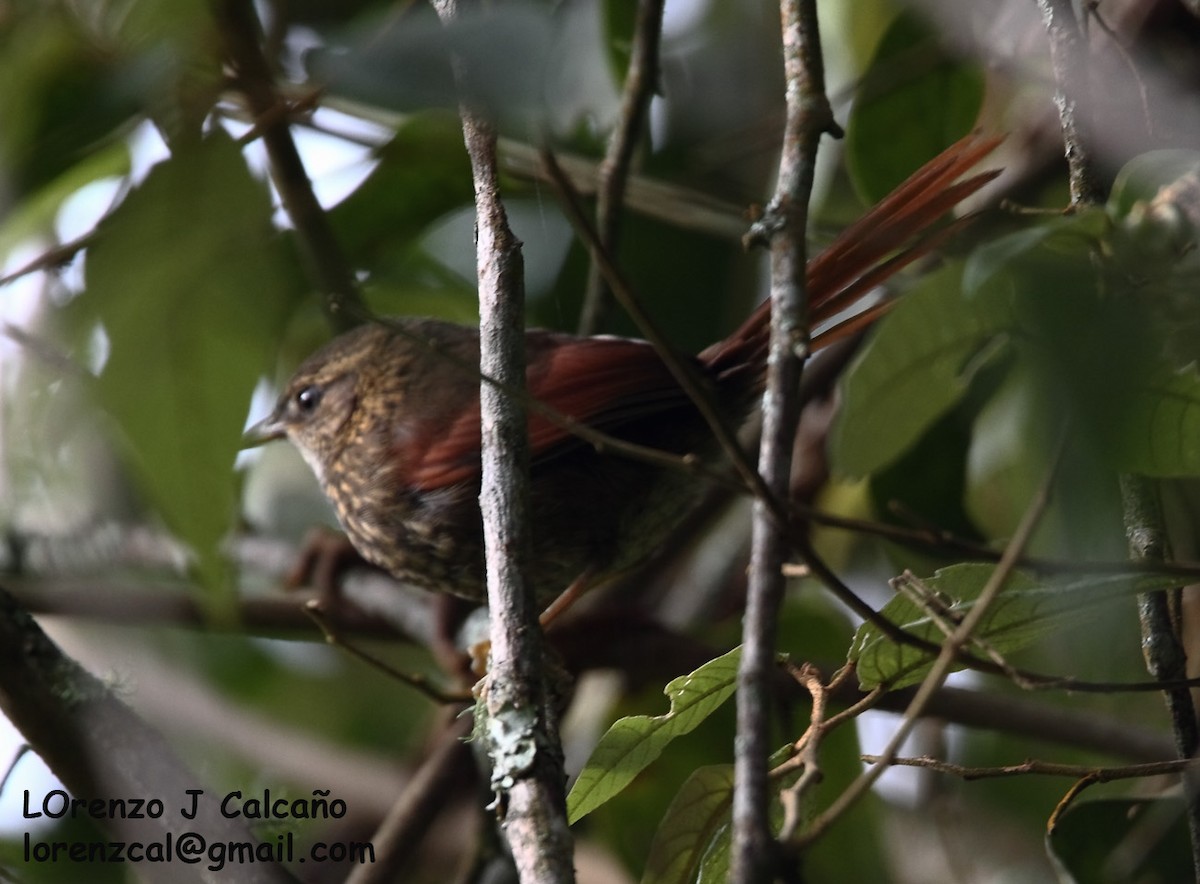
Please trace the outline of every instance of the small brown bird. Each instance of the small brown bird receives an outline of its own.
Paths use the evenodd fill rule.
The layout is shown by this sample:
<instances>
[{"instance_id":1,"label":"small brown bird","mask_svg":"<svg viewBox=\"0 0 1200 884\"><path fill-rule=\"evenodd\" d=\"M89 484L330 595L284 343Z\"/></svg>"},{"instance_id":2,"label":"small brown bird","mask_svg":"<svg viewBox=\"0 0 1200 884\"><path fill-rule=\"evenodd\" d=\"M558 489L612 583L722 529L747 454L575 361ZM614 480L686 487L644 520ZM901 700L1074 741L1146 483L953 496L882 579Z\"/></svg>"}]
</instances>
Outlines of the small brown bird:
<instances>
[{"instance_id":1,"label":"small brown bird","mask_svg":"<svg viewBox=\"0 0 1200 884\"><path fill-rule=\"evenodd\" d=\"M332 503L352 543L364 558L406 582L479 601L485 600L482 528L478 498L481 472L479 377L463 367L479 365L478 330L434 320L405 318L367 324L337 338L306 361L287 384L272 413L247 433L254 444L285 436L301 451ZM688 474L617 453L603 452L535 409L529 417L531 549L527 577L542 604L552 600L585 574L590 584L622 572L646 559L696 501L702 484ZM619 439L668 452L717 459L721 455L708 426L656 350L644 341L531 331L527 335L528 394L555 412ZM952 228L921 238L939 218L997 174L985 173L954 183L994 147L999 140L970 135L929 162L808 264L810 313L815 325L839 313L906 264L937 245ZM734 334L700 352L691 361L721 414L735 427L745 421L762 389L769 328L769 304L763 304ZM879 312L876 308L849 322L859 329ZM825 334L813 346L830 342Z\"/></svg>"}]
</instances>

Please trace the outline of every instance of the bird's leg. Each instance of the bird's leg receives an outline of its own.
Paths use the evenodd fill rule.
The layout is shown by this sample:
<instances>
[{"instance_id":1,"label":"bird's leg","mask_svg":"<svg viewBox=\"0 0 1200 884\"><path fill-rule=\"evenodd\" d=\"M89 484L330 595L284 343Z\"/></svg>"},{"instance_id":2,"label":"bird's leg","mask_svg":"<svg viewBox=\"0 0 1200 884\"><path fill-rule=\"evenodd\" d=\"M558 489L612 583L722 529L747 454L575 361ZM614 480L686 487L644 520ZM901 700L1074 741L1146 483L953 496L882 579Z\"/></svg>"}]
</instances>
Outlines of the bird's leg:
<instances>
[{"instance_id":1,"label":"bird's leg","mask_svg":"<svg viewBox=\"0 0 1200 884\"><path fill-rule=\"evenodd\" d=\"M575 579L542 613L539 617L539 623L544 631L556 619L568 610L592 584L592 573L589 569Z\"/></svg>"},{"instance_id":2,"label":"bird's leg","mask_svg":"<svg viewBox=\"0 0 1200 884\"><path fill-rule=\"evenodd\" d=\"M544 631L551 623L567 611L592 584L592 573L589 569L575 579L539 616L539 624ZM484 640L473 645L469 650L471 661L471 669L476 675L481 676L486 673L488 656L491 649L491 640Z\"/></svg>"},{"instance_id":3,"label":"bird's leg","mask_svg":"<svg viewBox=\"0 0 1200 884\"><path fill-rule=\"evenodd\" d=\"M317 591L320 603L330 610L343 601L340 589L340 580L344 573L352 567L371 567L352 545L346 535L324 526L313 528L306 534L296 561L284 578L284 589L294 590L307 585L313 586Z\"/></svg>"}]
</instances>

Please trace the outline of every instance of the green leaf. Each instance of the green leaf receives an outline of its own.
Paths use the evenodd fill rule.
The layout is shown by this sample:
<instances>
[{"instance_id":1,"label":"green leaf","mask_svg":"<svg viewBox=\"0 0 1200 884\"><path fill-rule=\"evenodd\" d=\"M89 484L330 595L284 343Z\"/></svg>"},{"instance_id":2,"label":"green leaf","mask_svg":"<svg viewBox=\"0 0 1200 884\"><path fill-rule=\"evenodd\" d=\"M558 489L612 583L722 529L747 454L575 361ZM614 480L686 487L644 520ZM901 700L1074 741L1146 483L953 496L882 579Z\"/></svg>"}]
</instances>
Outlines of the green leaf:
<instances>
[{"instance_id":1,"label":"green leaf","mask_svg":"<svg viewBox=\"0 0 1200 884\"><path fill-rule=\"evenodd\" d=\"M1114 575L1077 576L1039 580L1022 572L1013 573L973 634L1003 655L1018 650L1068 622L1074 622L1103 602L1118 597L1165 588L1177 584L1179 578ZM860 685L867 690L883 684L895 690L919 682L927 673L934 657L920 648L895 643L872 624L864 623L856 633L847 658L856 663ZM989 564L969 563L938 570L934 576L921 581L941 608L941 619L953 625L968 613L996 567ZM930 642L941 644L946 634L925 607L903 594L896 594L879 613L893 623Z\"/></svg>"},{"instance_id":2,"label":"green leaf","mask_svg":"<svg viewBox=\"0 0 1200 884\"><path fill-rule=\"evenodd\" d=\"M624 81L632 54L633 35L635 31L637 16L637 6L623 0L606 0L602 4L601 9L604 43L607 50L608 62L613 79L618 82Z\"/></svg>"},{"instance_id":3,"label":"green leaf","mask_svg":"<svg viewBox=\"0 0 1200 884\"><path fill-rule=\"evenodd\" d=\"M831 431L831 455L834 467L841 475L860 476L874 472L896 460L938 419L959 401L977 372L997 356L1003 333L1015 324L1011 292L1001 287L992 287L970 302L960 296L960 269L950 266L922 280L916 289L907 293L865 346L842 382L843 404Z\"/></svg>"},{"instance_id":4,"label":"green leaf","mask_svg":"<svg viewBox=\"0 0 1200 884\"><path fill-rule=\"evenodd\" d=\"M1162 365L1135 388L1122 397L1122 418L1101 422L1103 437L1118 469L1127 472L1159 477L1200 476L1200 373L1193 363L1178 372Z\"/></svg>"},{"instance_id":5,"label":"green leaf","mask_svg":"<svg viewBox=\"0 0 1200 884\"><path fill-rule=\"evenodd\" d=\"M130 166L129 146L122 142L114 142L97 149L67 169L51 181L30 194L0 222L0 264L4 261L11 250L31 238L43 236L51 230L60 209L65 201L86 186L102 179L127 176Z\"/></svg>"},{"instance_id":6,"label":"green leaf","mask_svg":"<svg viewBox=\"0 0 1200 884\"><path fill-rule=\"evenodd\" d=\"M1193 880L1193 867L1185 819L1186 809L1180 796L1154 799L1130 798L1107 798L1075 802L1060 818L1055 828L1046 834L1045 847L1061 881L1076 884L1109 884L1120 881L1170 882Z\"/></svg>"},{"instance_id":7,"label":"green leaf","mask_svg":"<svg viewBox=\"0 0 1200 884\"><path fill-rule=\"evenodd\" d=\"M269 367L284 316L286 275L277 233L271 226L271 201L263 183L252 178L235 143L220 131L157 166L100 227L96 244L87 254L86 291L73 306L86 326L99 322L107 336L111 352L96 386L100 402L120 427L145 492L170 525L197 555L202 576L215 585L222 577L216 545L235 517L235 478L232 468L253 387Z\"/></svg>"},{"instance_id":8,"label":"green leaf","mask_svg":"<svg viewBox=\"0 0 1200 884\"><path fill-rule=\"evenodd\" d=\"M1117 175L1108 201L1109 210L1118 217L1129 214L1137 203L1151 201L1158 193L1160 188L1170 185L1187 176L1193 176L1200 172L1200 151L1174 149L1152 151L1138 156L1128 162Z\"/></svg>"},{"instance_id":9,"label":"green leaf","mask_svg":"<svg viewBox=\"0 0 1200 884\"><path fill-rule=\"evenodd\" d=\"M0 196L0 217L8 213L11 200L25 198L71 170L84 157L113 140L113 134L136 113L137 107L126 87L121 56L100 50L74 19L76 13L54 4L38 4L38 14L21 13L8 6L0 33L0 85L6 97L0 115L0 166L4 171L4 191Z\"/></svg>"},{"instance_id":10,"label":"green leaf","mask_svg":"<svg viewBox=\"0 0 1200 884\"><path fill-rule=\"evenodd\" d=\"M460 120L455 114L427 113L410 117L399 127L391 141L379 151L377 166L355 191L331 210L329 216L339 243L354 262L370 269L374 277L395 267L397 254L404 255L410 245L434 222L457 207L471 204L473 196L470 167L464 146Z\"/></svg>"},{"instance_id":11,"label":"green leaf","mask_svg":"<svg viewBox=\"0 0 1200 884\"><path fill-rule=\"evenodd\" d=\"M710 878L706 871L722 871L728 866L719 862L719 842L724 841L727 855L733 782L733 765L712 765L699 768L686 780L669 807L655 835L641 880L643 884L685 884ZM716 880L725 881L723 872Z\"/></svg>"},{"instance_id":12,"label":"green leaf","mask_svg":"<svg viewBox=\"0 0 1200 884\"><path fill-rule=\"evenodd\" d=\"M942 50L935 34L918 15L905 12L896 18L879 44L859 97L855 101L847 126L847 168L854 183L865 202L872 205L888 194L916 168L974 128L983 99L984 77L981 68Z\"/></svg>"},{"instance_id":13,"label":"green leaf","mask_svg":"<svg viewBox=\"0 0 1200 884\"><path fill-rule=\"evenodd\" d=\"M1045 381L1030 360L1009 359L1001 385L989 392L987 403L975 416L968 459L966 507L985 537L1002 538L1012 536L1037 491L1051 474L1048 503L1026 547L1029 554L1085 560L1122 558L1128 550L1123 532L1118 487L1110 456L1103 450L1099 434L1081 419L1064 420L1071 407L1056 390L1047 390ZM971 395L981 392L977 383Z\"/></svg>"},{"instance_id":14,"label":"green leaf","mask_svg":"<svg viewBox=\"0 0 1200 884\"><path fill-rule=\"evenodd\" d=\"M741 651L739 647L703 665L690 674L672 680L663 691L671 699L671 711L661 716L631 716L616 721L602 738L575 783L568 797L568 819L572 824L617 794L661 754L666 745L676 738L692 731L727 700L735 690L737 671Z\"/></svg>"}]
</instances>

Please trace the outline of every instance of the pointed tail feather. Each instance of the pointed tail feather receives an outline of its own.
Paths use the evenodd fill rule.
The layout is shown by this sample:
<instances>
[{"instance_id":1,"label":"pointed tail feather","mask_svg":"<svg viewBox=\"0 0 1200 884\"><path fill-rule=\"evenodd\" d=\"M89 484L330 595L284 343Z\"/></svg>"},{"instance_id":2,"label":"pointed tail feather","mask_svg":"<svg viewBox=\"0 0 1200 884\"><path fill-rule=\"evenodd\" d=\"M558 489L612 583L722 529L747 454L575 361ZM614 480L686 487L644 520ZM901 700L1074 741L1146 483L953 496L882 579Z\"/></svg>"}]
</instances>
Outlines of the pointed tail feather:
<instances>
[{"instance_id":1,"label":"pointed tail feather","mask_svg":"<svg viewBox=\"0 0 1200 884\"><path fill-rule=\"evenodd\" d=\"M965 218L932 234L928 230L949 210L997 176L999 171L985 172L960 181L956 180L993 150L1003 139L972 134L960 140L923 166L851 226L842 232L829 247L807 263L807 274L810 320L814 326L853 305L857 300L916 259L934 250L967 222ZM702 352L699 358L720 376L754 363L754 356L766 347L769 334L770 301L760 305L736 332ZM863 327L886 311L886 307L873 307L867 313L852 317L814 340L814 347L824 346Z\"/></svg>"}]
</instances>

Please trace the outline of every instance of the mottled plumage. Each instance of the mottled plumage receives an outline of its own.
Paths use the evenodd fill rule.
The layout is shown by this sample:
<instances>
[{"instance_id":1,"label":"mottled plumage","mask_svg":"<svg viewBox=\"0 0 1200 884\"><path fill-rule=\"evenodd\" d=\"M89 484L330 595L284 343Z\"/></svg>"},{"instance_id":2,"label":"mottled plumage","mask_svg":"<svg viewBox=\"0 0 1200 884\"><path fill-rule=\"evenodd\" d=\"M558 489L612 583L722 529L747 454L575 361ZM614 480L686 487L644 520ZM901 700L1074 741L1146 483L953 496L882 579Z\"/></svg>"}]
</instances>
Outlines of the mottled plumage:
<instances>
[{"instance_id":1,"label":"mottled plumage","mask_svg":"<svg viewBox=\"0 0 1200 884\"><path fill-rule=\"evenodd\" d=\"M250 433L257 442L285 436L305 455L352 543L365 558L407 582L481 601L485 597L481 518L479 509L480 455L478 331L430 319L391 319L346 332L307 360L286 385L272 414ZM692 506L702 483L688 474L617 454L602 453L535 409L530 412L532 550L527 575L539 600L547 603L585 572L598 579L625 570L646 558ZM530 396L561 414L618 438L670 452L714 459L721 456L707 425L655 350L645 342L605 336L585 338L533 330L527 336L527 382ZM937 242L937 237L917 238L960 200L994 177L986 173L956 184L955 180L995 146L995 140L969 137L930 162L808 264L810 312L815 324L834 315ZM764 304L735 333L695 356L694 365L729 424L741 425L762 387L770 308ZM872 312L851 325L857 328L876 315Z\"/></svg>"}]
</instances>

